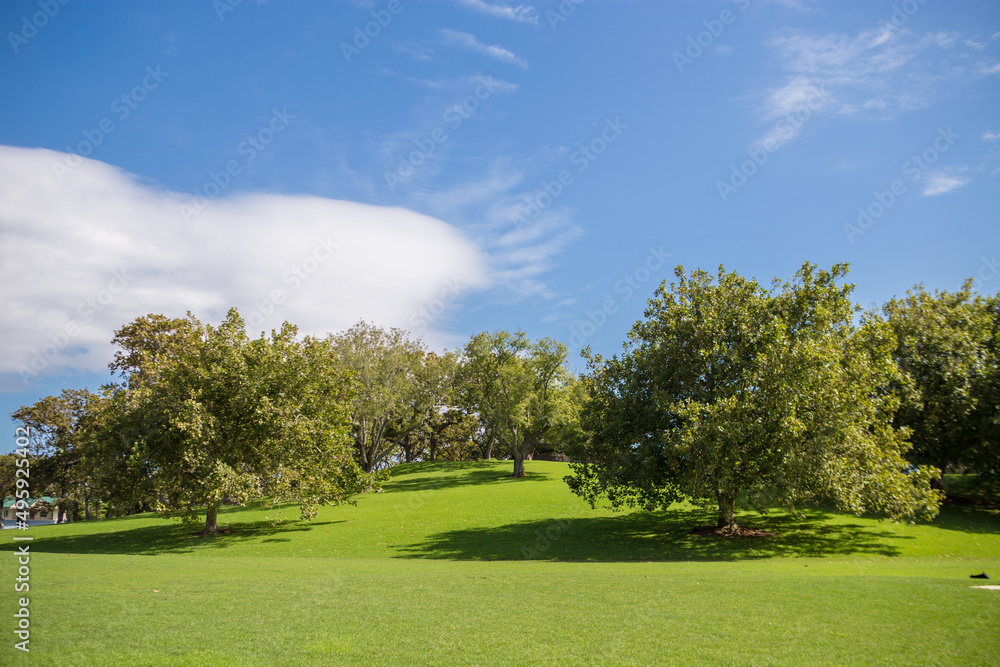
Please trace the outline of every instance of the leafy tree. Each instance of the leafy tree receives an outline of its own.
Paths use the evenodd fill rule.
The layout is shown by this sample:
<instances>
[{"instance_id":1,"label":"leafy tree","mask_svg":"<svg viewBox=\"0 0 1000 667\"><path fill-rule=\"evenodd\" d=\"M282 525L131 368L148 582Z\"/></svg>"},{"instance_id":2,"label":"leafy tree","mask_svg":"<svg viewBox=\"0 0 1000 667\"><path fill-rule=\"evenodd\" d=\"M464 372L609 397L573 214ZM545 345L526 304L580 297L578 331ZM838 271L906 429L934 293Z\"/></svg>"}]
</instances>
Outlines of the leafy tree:
<instances>
[{"instance_id":1,"label":"leafy tree","mask_svg":"<svg viewBox=\"0 0 1000 667\"><path fill-rule=\"evenodd\" d=\"M298 502L303 518L313 518L318 502L349 502L352 494L378 481L357 467L352 451L347 406L352 397L349 377L337 369L325 343L309 338L296 343L296 328L286 323L269 338L250 340L235 308L218 327L203 325L189 314L186 321L164 331L162 319L141 318L118 332L115 340L128 340L130 347L142 351L138 357L125 353L115 359L126 371L128 384L116 392L99 432L119 456L108 462L112 471L122 467L148 479L159 496L158 511L194 523L198 506L206 506L205 535L218 532L217 515L224 498L242 504L255 497L268 496L273 503Z\"/></svg>"},{"instance_id":2,"label":"leafy tree","mask_svg":"<svg viewBox=\"0 0 1000 667\"><path fill-rule=\"evenodd\" d=\"M85 423L81 465L87 472L89 481L88 490L96 502L98 516L103 511L110 517L156 508L159 497L154 478L155 464L145 453L140 443L145 442L147 433L162 426L153 411L141 409L135 388L139 385L133 381L133 391L124 386L112 385L104 386L101 406ZM89 517L90 507L89 500L85 506Z\"/></svg>"},{"instance_id":3,"label":"leafy tree","mask_svg":"<svg viewBox=\"0 0 1000 667\"><path fill-rule=\"evenodd\" d=\"M438 451L443 443L443 436L450 429L462 421L462 417L453 407L457 375L459 365L455 353L449 352L439 355L433 352L425 352L414 370L412 391L407 392L404 409L390 429L389 439L396 441L403 451L406 462L411 462L425 455L435 461Z\"/></svg>"},{"instance_id":4,"label":"leafy tree","mask_svg":"<svg viewBox=\"0 0 1000 667\"><path fill-rule=\"evenodd\" d=\"M424 460L435 461L440 459L454 461L479 459L480 446L476 439L480 424L474 415L456 407L447 407L430 411L419 427L413 430L403 446L406 450L406 461Z\"/></svg>"},{"instance_id":5,"label":"leafy tree","mask_svg":"<svg viewBox=\"0 0 1000 667\"><path fill-rule=\"evenodd\" d=\"M154 362L170 355L182 355L185 351L198 345L200 332L195 318L171 318L158 314L150 314L135 320L116 331L111 343L119 347L109 367L112 373L117 373L133 384L140 382L144 376L144 372Z\"/></svg>"},{"instance_id":6,"label":"leafy tree","mask_svg":"<svg viewBox=\"0 0 1000 667\"><path fill-rule=\"evenodd\" d=\"M981 481L995 489L1000 488L1000 294L995 294L979 301L985 320L985 333L983 337L983 355L981 371L974 379L973 393L976 398L976 405L971 418L976 430L973 445L962 461L980 475Z\"/></svg>"},{"instance_id":7,"label":"leafy tree","mask_svg":"<svg viewBox=\"0 0 1000 667\"><path fill-rule=\"evenodd\" d=\"M10 416L27 428L30 434L30 448L34 456L31 468L32 484L38 491L35 495L52 495L60 498L58 508L60 512L76 513L78 506L83 505L86 518L90 519L90 507L94 491L92 472L84 460L87 442L85 434L87 423L102 406L104 398L85 389L77 390L64 390L57 396L48 396L29 406L22 406Z\"/></svg>"},{"instance_id":8,"label":"leafy tree","mask_svg":"<svg viewBox=\"0 0 1000 667\"><path fill-rule=\"evenodd\" d=\"M582 421L589 437L567 482L572 490L592 503L606 495L614 507L625 505L655 509L685 498L718 508L717 529L736 532L735 511L739 504L763 510L777 502L791 508L806 502L833 500L841 510L859 513L876 510L898 520L935 515L940 498L928 486L937 471L923 467L910 470L903 456L909 445L891 421L898 400L884 389L897 373L890 354L894 343L889 327L868 316L853 327L852 285L837 286L848 266L836 265L827 273L805 263L791 284L775 282L769 289L720 267L717 278L698 270L686 277L681 267L676 268L677 283L661 284L641 320L633 326L622 356L605 360L589 353L588 399Z\"/></svg>"},{"instance_id":9,"label":"leafy tree","mask_svg":"<svg viewBox=\"0 0 1000 667\"><path fill-rule=\"evenodd\" d=\"M989 329L989 316L983 302L973 296L971 279L957 292L938 291L930 295L921 285L908 292L905 299L889 301L882 309L895 334L897 342L893 355L902 372L894 387L902 399L895 418L897 426L910 428L913 447L907 458L914 463L933 465L943 470L951 465L966 465L976 468L975 457L970 455L976 448L982 422L973 417L977 407L977 385L988 373L986 346Z\"/></svg>"},{"instance_id":10,"label":"leafy tree","mask_svg":"<svg viewBox=\"0 0 1000 667\"><path fill-rule=\"evenodd\" d=\"M553 428L577 418L568 400L574 395L570 387L572 378L566 367L566 346L546 337L532 344L523 332L481 332L473 337L465 348L465 384L464 401L469 408L477 413L488 433L505 447L514 460L513 477L524 477L524 459L538 446L545 443Z\"/></svg>"},{"instance_id":11,"label":"leafy tree","mask_svg":"<svg viewBox=\"0 0 1000 667\"><path fill-rule=\"evenodd\" d=\"M16 459L14 453L0 455L0 502L5 501L8 497L13 496L16 490Z\"/></svg>"},{"instance_id":12,"label":"leafy tree","mask_svg":"<svg viewBox=\"0 0 1000 667\"><path fill-rule=\"evenodd\" d=\"M425 393L426 384L421 382L425 350L420 342L410 340L404 330L394 328L387 330L362 321L345 331L328 337L327 341L340 368L352 373L357 382L357 390L350 403L355 446L361 466L368 473L385 464L407 433L414 428L433 398Z\"/></svg>"}]
</instances>

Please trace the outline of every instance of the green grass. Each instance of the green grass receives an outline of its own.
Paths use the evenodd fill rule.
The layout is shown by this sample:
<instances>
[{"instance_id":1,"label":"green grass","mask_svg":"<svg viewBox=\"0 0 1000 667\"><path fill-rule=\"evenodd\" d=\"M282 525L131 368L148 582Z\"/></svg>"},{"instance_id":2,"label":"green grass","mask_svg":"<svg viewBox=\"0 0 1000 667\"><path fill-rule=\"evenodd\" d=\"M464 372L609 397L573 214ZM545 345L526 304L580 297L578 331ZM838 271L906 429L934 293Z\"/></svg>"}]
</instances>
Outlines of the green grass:
<instances>
[{"instance_id":1,"label":"green grass","mask_svg":"<svg viewBox=\"0 0 1000 667\"><path fill-rule=\"evenodd\" d=\"M811 509L801 521L781 513L742 515L739 521L777 532L777 537L735 540L689 536L690 528L712 521L711 514L687 505L659 513L595 511L570 493L561 479L569 470L564 463L528 462L528 478L510 479L510 462L414 464L397 468L383 493L362 495L356 507L324 508L313 522L297 521L297 508L285 508L283 524L273 526L274 512L259 508L225 508L219 518L233 533L200 539L183 526L148 515L32 529L31 655L0 645L0 664L65 665L613 664L890 664L991 665L1000 663L1000 591L974 590L968 575L985 571L1000 579L1000 511L986 507L949 504L932 524L908 526ZM0 597L0 616L11 620L16 600L12 588L16 567L14 554L0 552L0 585L10 592ZM4 532L3 548L9 550L12 531Z\"/></svg>"}]
</instances>

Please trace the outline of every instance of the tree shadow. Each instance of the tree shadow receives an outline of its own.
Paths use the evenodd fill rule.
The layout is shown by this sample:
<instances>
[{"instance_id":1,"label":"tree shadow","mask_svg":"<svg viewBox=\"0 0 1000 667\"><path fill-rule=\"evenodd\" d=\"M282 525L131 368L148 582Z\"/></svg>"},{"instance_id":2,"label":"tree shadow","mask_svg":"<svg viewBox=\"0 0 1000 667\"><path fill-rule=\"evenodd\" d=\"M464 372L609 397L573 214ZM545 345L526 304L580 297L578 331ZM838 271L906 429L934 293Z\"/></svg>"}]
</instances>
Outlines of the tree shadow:
<instances>
[{"instance_id":1,"label":"tree shadow","mask_svg":"<svg viewBox=\"0 0 1000 667\"><path fill-rule=\"evenodd\" d=\"M971 533L1000 533L1000 507L980 502L966 502L950 497L947 501L942 504L940 512L932 522L935 527L955 531Z\"/></svg>"},{"instance_id":2,"label":"tree shadow","mask_svg":"<svg viewBox=\"0 0 1000 667\"><path fill-rule=\"evenodd\" d=\"M31 543L31 552L87 554L156 555L171 553L191 553L208 549L224 549L241 541L259 540L263 542L283 542L291 540L286 535L344 522L340 521L309 522L305 521L285 522L277 524L267 520L229 524L220 527L230 529L227 533L211 536L198 536L199 527L193 528L178 522L165 520L163 524L94 534L47 536ZM13 551L16 545L0 545L0 551Z\"/></svg>"},{"instance_id":3,"label":"tree shadow","mask_svg":"<svg viewBox=\"0 0 1000 667\"><path fill-rule=\"evenodd\" d=\"M775 532L774 537L728 538L690 535L690 531L697 526L714 523L715 513L699 509L677 509L658 512L637 512L620 516L520 522L498 527L473 528L440 533L404 550L409 558L472 560L525 560L621 562L634 561L715 561L759 559L796 556L813 557L858 555L896 556L902 552L894 542L914 538L856 523L832 523L830 513L819 510L806 511L803 518L775 514L764 517L740 516L740 525Z\"/></svg>"},{"instance_id":4,"label":"tree shadow","mask_svg":"<svg viewBox=\"0 0 1000 667\"><path fill-rule=\"evenodd\" d=\"M495 462L489 463L474 461L456 463L448 462L448 469L441 469L440 463L434 462L407 464L406 475L421 472L431 473L446 470L448 474L429 477L399 479L393 478L382 485L385 492L404 491L424 491L475 485L551 481L551 476L526 469L526 477L516 478L512 477L513 465L509 471L496 469ZM462 474L451 474L456 469L462 470ZM421 470L417 466L428 466ZM477 466L464 465L472 463Z\"/></svg>"}]
</instances>

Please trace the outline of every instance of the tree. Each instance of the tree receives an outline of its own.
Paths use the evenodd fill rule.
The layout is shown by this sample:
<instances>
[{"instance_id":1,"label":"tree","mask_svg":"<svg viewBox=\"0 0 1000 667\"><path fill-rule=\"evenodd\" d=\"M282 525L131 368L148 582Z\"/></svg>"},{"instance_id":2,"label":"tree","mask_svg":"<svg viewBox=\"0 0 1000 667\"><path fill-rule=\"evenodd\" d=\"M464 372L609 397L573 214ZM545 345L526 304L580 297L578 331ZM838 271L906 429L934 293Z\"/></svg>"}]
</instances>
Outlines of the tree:
<instances>
[{"instance_id":1,"label":"tree","mask_svg":"<svg viewBox=\"0 0 1000 667\"><path fill-rule=\"evenodd\" d=\"M195 319L189 315L187 318L169 318L160 314L149 314L135 320L116 331L111 343L120 347L109 366L111 372L120 374L133 385L139 382L145 377L144 371L154 362L169 356L183 355L188 350L198 345L200 330Z\"/></svg>"},{"instance_id":2,"label":"tree","mask_svg":"<svg viewBox=\"0 0 1000 667\"><path fill-rule=\"evenodd\" d=\"M399 442L414 426L413 419L422 415L424 396L420 378L425 350L420 342L410 340L404 330L394 328L386 330L365 322L361 321L340 334L328 336L327 341L340 368L353 374L357 382L357 390L350 402L354 441L360 463L365 472L370 472L383 465L398 446Z\"/></svg>"},{"instance_id":3,"label":"tree","mask_svg":"<svg viewBox=\"0 0 1000 667\"><path fill-rule=\"evenodd\" d=\"M137 397L138 383L133 381L131 389L124 385L111 384L104 387L100 406L85 423L83 431L81 465L87 472L88 482L87 487L88 497L85 503L86 516L90 517L92 497L98 517L103 510L109 518L135 512L156 509L159 496L154 479L155 463L147 457L141 444L146 441L146 434L162 426L153 410L144 409Z\"/></svg>"},{"instance_id":4,"label":"tree","mask_svg":"<svg viewBox=\"0 0 1000 667\"><path fill-rule=\"evenodd\" d=\"M9 496L13 496L16 490L16 470L17 470L15 454L10 453L0 455L0 503L6 500Z\"/></svg>"},{"instance_id":5,"label":"tree","mask_svg":"<svg viewBox=\"0 0 1000 667\"><path fill-rule=\"evenodd\" d=\"M990 335L990 317L985 303L973 295L971 278L957 292L938 291L932 295L919 285L907 292L906 299L891 299L882 309L897 338L893 355L902 372L895 388L902 399L895 418L897 426L910 428L913 447L907 458L914 463L932 465L944 470L950 466L961 465L978 470L976 455L978 441L983 435L985 409L989 406L988 388L989 369L987 346ZM983 409L976 410L980 395L984 400Z\"/></svg>"},{"instance_id":6,"label":"tree","mask_svg":"<svg viewBox=\"0 0 1000 667\"><path fill-rule=\"evenodd\" d=\"M32 483L39 493L59 497L58 511L75 514L79 505L83 505L86 518L90 519L90 506L94 489L91 472L84 459L87 443L87 424L102 407L104 399L86 389L74 390L66 389L57 396L48 396L29 406L23 406L11 414L12 419L21 423L30 432L30 448L34 457L32 464Z\"/></svg>"},{"instance_id":7,"label":"tree","mask_svg":"<svg viewBox=\"0 0 1000 667\"><path fill-rule=\"evenodd\" d=\"M387 439L398 443L404 453L405 461L409 463L424 454L435 460L439 449L443 443L444 434L450 429L456 433L454 427L464 421L462 415L452 408L457 378L458 362L454 353L449 352L439 355L433 352L424 352L413 371L411 390L404 394L404 407L389 429Z\"/></svg>"},{"instance_id":8,"label":"tree","mask_svg":"<svg viewBox=\"0 0 1000 667\"><path fill-rule=\"evenodd\" d=\"M995 294L979 301L985 317L985 333L983 337L983 356L980 374L975 377L972 389L977 404L970 418L975 427L975 434L972 446L962 461L978 474L981 481L995 489L1000 488L1000 294Z\"/></svg>"},{"instance_id":9,"label":"tree","mask_svg":"<svg viewBox=\"0 0 1000 667\"><path fill-rule=\"evenodd\" d=\"M897 520L935 515L940 498L928 486L937 471L924 467L910 469L902 455L908 447L904 434L891 426L897 400L885 389L897 371L890 354L894 341L886 325L866 316L857 328L852 323L851 285L839 286L835 282L847 273L847 265L836 265L827 273L805 263L792 282L767 288L720 268L717 278L698 270L686 277L681 266L675 271L679 283L661 284L641 320L632 328L622 356L606 360L585 350L590 370L583 424L589 438L567 481L574 492L593 503L606 495L614 507L625 505L655 509L685 498L717 508L717 530L736 533L735 509L742 504L763 511L777 502L793 510L802 503L831 500L844 512L879 511Z\"/></svg>"},{"instance_id":10,"label":"tree","mask_svg":"<svg viewBox=\"0 0 1000 667\"><path fill-rule=\"evenodd\" d=\"M311 338L296 342L296 328L286 323L268 338L249 340L238 312L234 308L218 327L203 325L191 315L168 331L156 325L166 318L142 318L116 333L116 341L129 340L130 347L148 352L135 357L127 352L115 358L119 368L124 368L128 382L114 394L110 409L97 432L121 455L107 462L112 471L121 466L146 478L159 495L158 510L166 516L178 516L188 522L195 522L199 505L207 507L203 534L218 533L217 515L224 498L242 504L256 497L269 497L272 503L298 502L303 518L313 518L318 502L349 502L353 494L379 481L358 468L353 456L347 407L353 395L349 376L337 369L325 343ZM139 333L139 345L129 332L151 332L151 336Z\"/></svg>"},{"instance_id":11,"label":"tree","mask_svg":"<svg viewBox=\"0 0 1000 667\"><path fill-rule=\"evenodd\" d=\"M532 344L523 332L482 332L473 337L465 348L465 403L478 414L492 440L496 439L508 450L514 461L513 477L524 477L524 460L535 448L544 443L553 428L576 417L567 401L573 396L571 376L565 365L567 351L564 345L546 337Z\"/></svg>"}]
</instances>

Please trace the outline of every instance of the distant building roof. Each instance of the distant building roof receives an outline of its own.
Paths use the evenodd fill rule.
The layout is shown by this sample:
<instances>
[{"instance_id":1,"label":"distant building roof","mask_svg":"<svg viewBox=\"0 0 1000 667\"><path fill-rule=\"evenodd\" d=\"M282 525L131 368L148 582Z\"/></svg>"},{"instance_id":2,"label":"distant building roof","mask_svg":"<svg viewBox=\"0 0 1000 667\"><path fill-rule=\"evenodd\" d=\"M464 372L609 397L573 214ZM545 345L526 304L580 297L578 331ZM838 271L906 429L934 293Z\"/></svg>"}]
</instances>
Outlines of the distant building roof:
<instances>
[{"instance_id":1,"label":"distant building roof","mask_svg":"<svg viewBox=\"0 0 1000 667\"><path fill-rule=\"evenodd\" d=\"M37 502L46 505L54 505L59 499L55 497L47 496L41 496L43 497L30 498L24 499L29 507L33 507ZM3 501L3 508L6 509L14 506L18 499L8 498Z\"/></svg>"}]
</instances>

